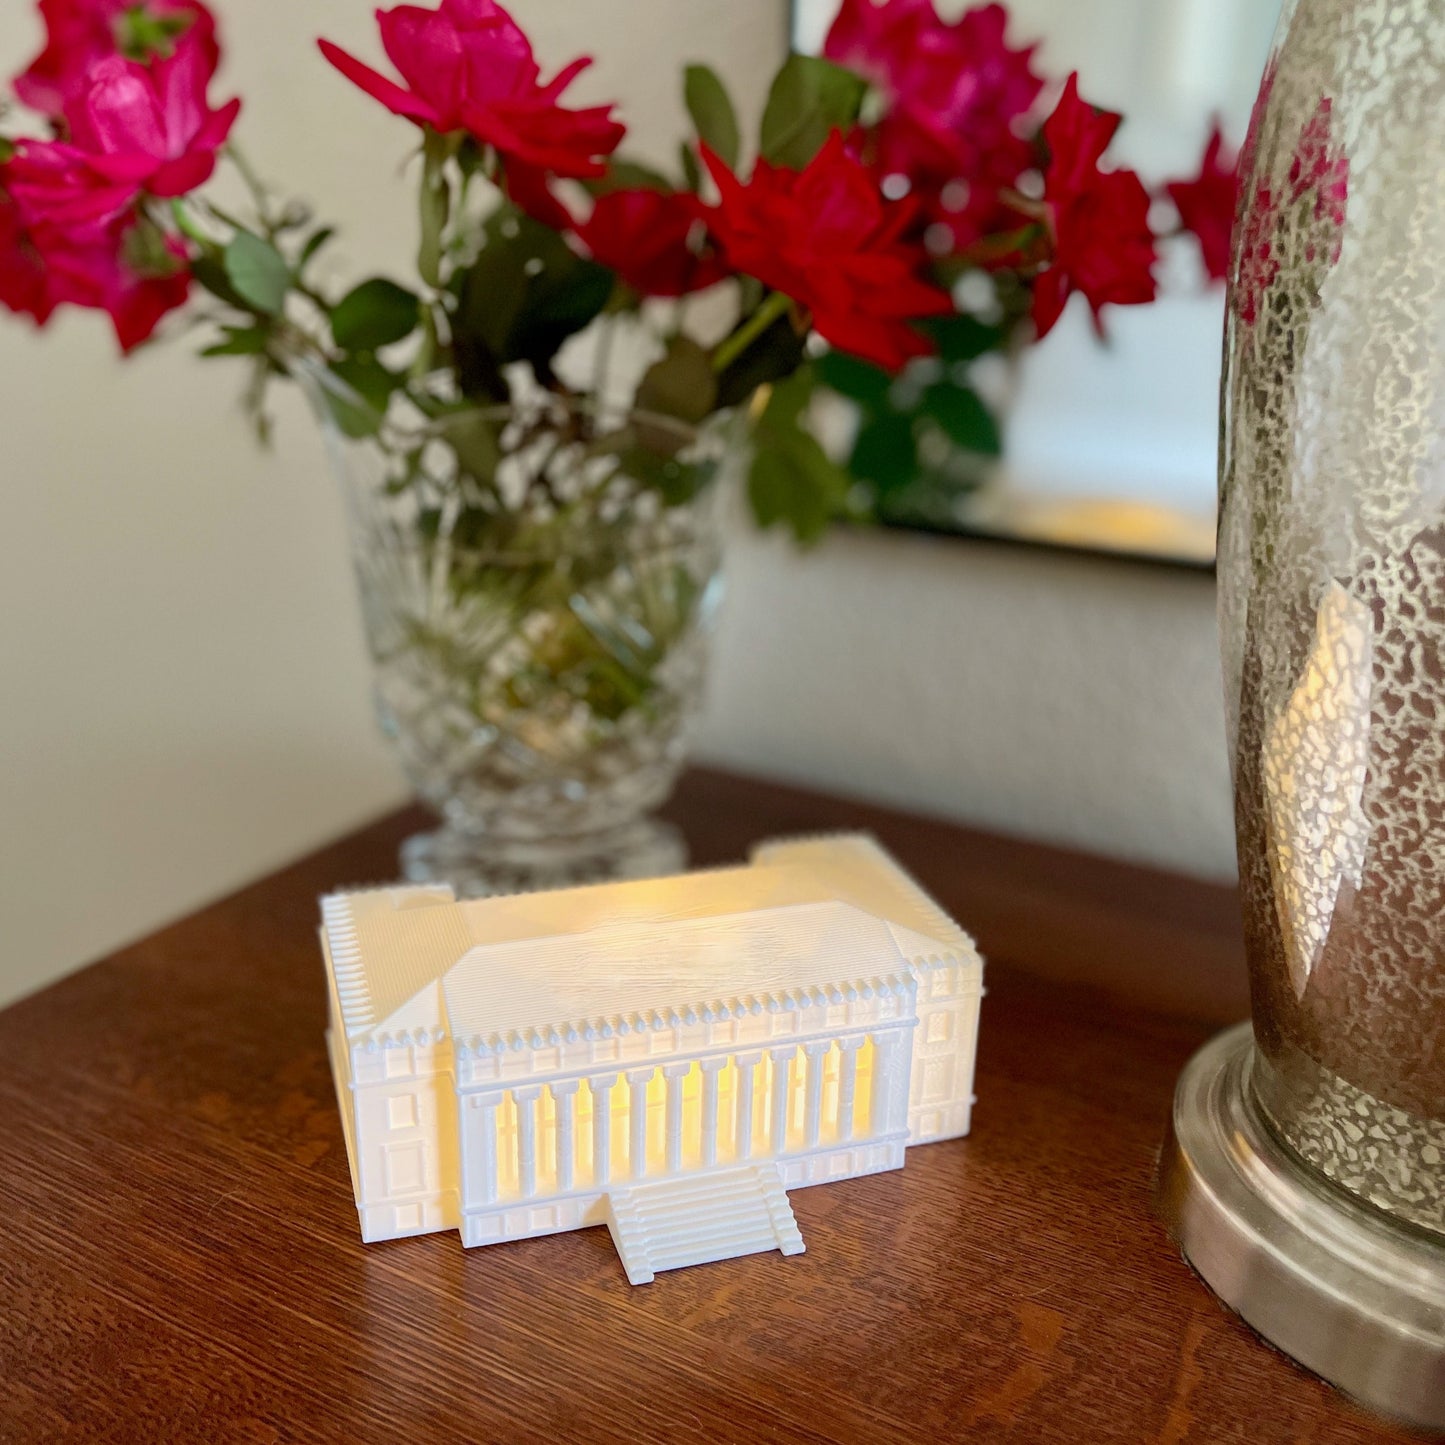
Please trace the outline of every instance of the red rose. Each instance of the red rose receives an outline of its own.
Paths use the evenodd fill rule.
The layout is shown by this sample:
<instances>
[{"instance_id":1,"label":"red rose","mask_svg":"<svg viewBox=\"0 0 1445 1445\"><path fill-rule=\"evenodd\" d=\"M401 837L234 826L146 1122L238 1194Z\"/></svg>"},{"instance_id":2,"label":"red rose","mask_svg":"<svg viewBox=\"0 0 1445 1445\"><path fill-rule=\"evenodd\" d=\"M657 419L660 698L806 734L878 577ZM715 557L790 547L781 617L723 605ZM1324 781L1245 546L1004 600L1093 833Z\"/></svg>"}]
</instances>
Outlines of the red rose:
<instances>
[{"instance_id":1,"label":"red rose","mask_svg":"<svg viewBox=\"0 0 1445 1445\"><path fill-rule=\"evenodd\" d=\"M704 209L692 193L667 193L651 189L628 189L609 192L598 197L588 220L574 228L592 258L614 270L629 287L644 296L675 297L711 286L729 273L718 256L706 246Z\"/></svg>"},{"instance_id":2,"label":"red rose","mask_svg":"<svg viewBox=\"0 0 1445 1445\"><path fill-rule=\"evenodd\" d=\"M4 190L0 188L0 304L45 326L58 305L67 303L109 313L122 351L129 352L150 337L162 317L187 301L191 278L185 244L127 215L109 225L67 230L51 227L29 228ZM0 170L0 181L8 180L8 165Z\"/></svg>"},{"instance_id":3,"label":"red rose","mask_svg":"<svg viewBox=\"0 0 1445 1445\"><path fill-rule=\"evenodd\" d=\"M214 16L200 0L39 0L39 10L46 27L47 42L41 53L14 82L15 93L25 105L57 120L88 88L90 72L99 61L118 55L137 61L170 54L183 35L199 46L209 74L214 73L219 57Z\"/></svg>"},{"instance_id":4,"label":"red rose","mask_svg":"<svg viewBox=\"0 0 1445 1445\"><path fill-rule=\"evenodd\" d=\"M1239 189L1239 156L1225 156L1222 131L1216 122L1210 136L1201 164L1199 175L1194 180L1169 183L1166 188L1179 213L1182 225L1195 236L1199 243L1207 273L1212 280L1224 280L1228 273L1231 239Z\"/></svg>"},{"instance_id":5,"label":"red rose","mask_svg":"<svg viewBox=\"0 0 1445 1445\"><path fill-rule=\"evenodd\" d=\"M0 188L0 305L17 314L30 316L39 326L45 325L56 305L47 269L19 212L4 190Z\"/></svg>"},{"instance_id":6,"label":"red rose","mask_svg":"<svg viewBox=\"0 0 1445 1445\"><path fill-rule=\"evenodd\" d=\"M1120 116L1096 110L1079 98L1076 74L1070 76L1060 102L1042 130L1050 157L1045 177L1044 206L1052 244L1051 262L1034 283L1033 315L1040 338L1053 327L1070 295L1077 291L1088 301L1101 334L1100 311L1104 304L1140 304L1152 301L1157 291L1152 269L1157 258L1155 238L1148 224L1149 196L1138 176L1130 170L1101 171L1098 164L1119 126Z\"/></svg>"},{"instance_id":7,"label":"red rose","mask_svg":"<svg viewBox=\"0 0 1445 1445\"><path fill-rule=\"evenodd\" d=\"M871 173L848 153L837 131L802 172L759 161L745 185L705 146L701 154L721 193L719 203L708 219L726 263L790 297L810 313L817 332L839 348L893 370L931 348L910 321L954 310L950 296L918 276L926 258L921 250L898 239L914 208L885 199Z\"/></svg>"},{"instance_id":8,"label":"red rose","mask_svg":"<svg viewBox=\"0 0 1445 1445\"><path fill-rule=\"evenodd\" d=\"M110 222L130 207L141 192L163 198L185 195L208 179L241 106L237 99L212 112L206 98L209 69L205 51L197 41L183 40L172 55L147 67L114 56L94 66L88 89L66 109L72 136L70 142L21 140L9 167L10 191L31 223L71 227Z\"/></svg>"},{"instance_id":9,"label":"red rose","mask_svg":"<svg viewBox=\"0 0 1445 1445\"><path fill-rule=\"evenodd\" d=\"M557 104L562 93L591 61L587 58L575 60L544 86L527 38L505 10L491 0L442 0L436 12L408 5L376 13L384 50L407 85L396 84L325 39L319 42L323 54L344 75L394 113L441 132L466 131L504 156L567 177L597 176L605 170L602 159L617 147L625 128L610 118L610 105L571 111Z\"/></svg>"},{"instance_id":10,"label":"red rose","mask_svg":"<svg viewBox=\"0 0 1445 1445\"><path fill-rule=\"evenodd\" d=\"M184 244L175 237L163 237L161 255L143 260L133 255L139 228L129 217L84 237L39 234L38 240L56 300L109 313L122 352L128 353L150 338L163 317L187 301L192 277Z\"/></svg>"},{"instance_id":11,"label":"red rose","mask_svg":"<svg viewBox=\"0 0 1445 1445\"><path fill-rule=\"evenodd\" d=\"M1012 184L1032 163L1032 152L1019 124L1032 108L1044 83L1032 70L1033 47L1012 50L1004 41L1009 16L1001 4L989 4L969 10L951 24L940 19L931 0L845 0L825 42L825 55L867 77L882 93L888 106L870 136L872 158L885 175L901 175L924 201L933 219L950 227L959 246L982 234L997 210L996 191Z\"/></svg>"}]
</instances>

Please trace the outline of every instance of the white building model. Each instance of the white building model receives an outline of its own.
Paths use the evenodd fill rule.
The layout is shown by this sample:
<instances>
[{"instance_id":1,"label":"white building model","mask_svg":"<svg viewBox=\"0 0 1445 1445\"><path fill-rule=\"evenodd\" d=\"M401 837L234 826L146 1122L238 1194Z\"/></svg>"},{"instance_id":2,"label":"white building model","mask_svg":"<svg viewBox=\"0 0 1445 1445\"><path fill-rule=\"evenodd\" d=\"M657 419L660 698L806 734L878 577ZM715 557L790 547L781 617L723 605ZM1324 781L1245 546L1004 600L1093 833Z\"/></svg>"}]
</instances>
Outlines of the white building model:
<instances>
[{"instance_id":1,"label":"white building model","mask_svg":"<svg viewBox=\"0 0 1445 1445\"><path fill-rule=\"evenodd\" d=\"M321 936L330 979L330 1053L364 1241L456 1228L468 1247L606 1223L632 1284L646 1283L660 1270L767 1250L803 1250L785 1190L902 1167L906 1146L959 1136L969 1129L982 966L972 942L869 837L845 836L762 844L747 866L652 880L458 902L447 888L402 886L325 897Z\"/></svg>"}]
</instances>

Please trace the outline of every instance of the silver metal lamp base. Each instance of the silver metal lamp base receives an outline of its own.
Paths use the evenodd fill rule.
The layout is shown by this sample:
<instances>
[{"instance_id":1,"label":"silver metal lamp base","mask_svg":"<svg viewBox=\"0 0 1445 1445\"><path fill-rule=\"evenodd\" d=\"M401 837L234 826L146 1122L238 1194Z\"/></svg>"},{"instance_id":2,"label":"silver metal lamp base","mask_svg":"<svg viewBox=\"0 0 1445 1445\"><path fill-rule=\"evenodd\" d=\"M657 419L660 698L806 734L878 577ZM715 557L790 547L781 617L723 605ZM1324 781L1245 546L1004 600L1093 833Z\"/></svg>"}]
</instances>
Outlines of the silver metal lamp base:
<instances>
[{"instance_id":1,"label":"silver metal lamp base","mask_svg":"<svg viewBox=\"0 0 1445 1445\"><path fill-rule=\"evenodd\" d=\"M1191 1059L1180 1077L1158 1182L1158 1208L1187 1261L1219 1297L1265 1339L1371 1409L1423 1428L1445 1431L1445 1247L1406 1226L1398 1225L1314 1176L1270 1134L1253 1102L1248 1079L1255 1051L1250 1025L1245 1024L1217 1036Z\"/></svg>"}]
</instances>

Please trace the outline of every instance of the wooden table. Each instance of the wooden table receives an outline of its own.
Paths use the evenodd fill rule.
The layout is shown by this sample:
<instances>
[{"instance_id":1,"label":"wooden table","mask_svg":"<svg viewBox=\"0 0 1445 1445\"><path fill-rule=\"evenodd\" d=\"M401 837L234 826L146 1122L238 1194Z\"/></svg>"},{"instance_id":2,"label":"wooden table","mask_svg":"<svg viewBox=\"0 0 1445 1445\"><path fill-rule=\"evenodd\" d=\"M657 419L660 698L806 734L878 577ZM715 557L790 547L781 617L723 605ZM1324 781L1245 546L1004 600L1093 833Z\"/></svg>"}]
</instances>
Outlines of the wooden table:
<instances>
[{"instance_id":1,"label":"wooden table","mask_svg":"<svg viewBox=\"0 0 1445 1445\"><path fill-rule=\"evenodd\" d=\"M1177 1070L1213 1027L1246 1011L1235 905L1230 891L716 773L692 772L671 807L703 865L738 858L757 836L851 826L870 827L978 938L989 961L973 1136L912 1153L905 1171L800 1191L791 1196L808 1252L789 1261L771 1254L681 1271L629 1288L605 1229L464 1252L454 1234L361 1246L325 1052L316 897L334 885L386 878L415 812L389 818L0 1013L0 1440L171 1441L758 1441L1279 1442L1401 1439L1265 1346L1214 1302L1173 1250L1150 1212L1151 1177Z\"/></svg>"}]
</instances>

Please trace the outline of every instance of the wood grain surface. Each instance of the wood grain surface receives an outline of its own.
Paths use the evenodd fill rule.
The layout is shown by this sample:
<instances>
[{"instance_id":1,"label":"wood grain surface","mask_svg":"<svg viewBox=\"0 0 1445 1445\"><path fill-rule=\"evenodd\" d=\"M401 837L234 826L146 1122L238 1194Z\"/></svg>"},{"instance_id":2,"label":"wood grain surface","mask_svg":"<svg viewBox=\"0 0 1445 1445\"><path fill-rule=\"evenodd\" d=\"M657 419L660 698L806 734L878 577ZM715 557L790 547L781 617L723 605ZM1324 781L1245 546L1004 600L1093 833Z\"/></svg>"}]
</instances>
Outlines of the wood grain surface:
<instances>
[{"instance_id":1,"label":"wood grain surface","mask_svg":"<svg viewBox=\"0 0 1445 1445\"><path fill-rule=\"evenodd\" d=\"M616 1441L1351 1442L1402 1439L1275 1353L1217 1305L1173 1251L1149 1210L1152 1171L1178 1069L1215 1024L1245 1011L1238 929L1230 891L716 773L692 772L671 807L701 864L736 859L761 835L869 826L979 938L989 961L973 1136L911 1152L905 1171L799 1191L791 1196L808 1252L789 1261L772 1254L680 1271L630 1288L604 1229L463 1252L454 1233L362 1247L323 1044L324 998L315 932L318 893L391 875L397 842L420 815L393 816L0 1013L0 1440L38 1441Z\"/></svg>"}]
</instances>

